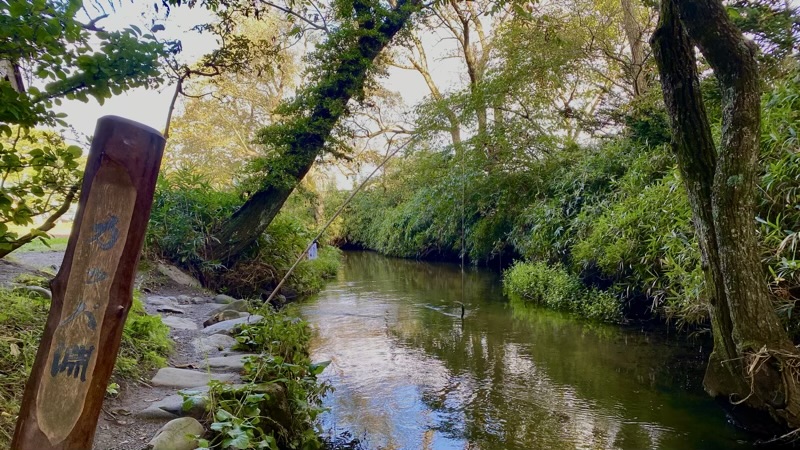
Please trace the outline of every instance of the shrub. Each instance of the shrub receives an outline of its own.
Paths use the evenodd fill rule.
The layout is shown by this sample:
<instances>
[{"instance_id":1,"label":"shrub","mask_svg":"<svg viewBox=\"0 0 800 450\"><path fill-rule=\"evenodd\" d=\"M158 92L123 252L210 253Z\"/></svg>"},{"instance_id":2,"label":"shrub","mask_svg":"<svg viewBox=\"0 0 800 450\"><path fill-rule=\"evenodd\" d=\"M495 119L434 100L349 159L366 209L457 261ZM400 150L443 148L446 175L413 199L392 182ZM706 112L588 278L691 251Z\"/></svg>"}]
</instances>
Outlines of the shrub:
<instances>
[{"instance_id":1,"label":"shrub","mask_svg":"<svg viewBox=\"0 0 800 450\"><path fill-rule=\"evenodd\" d=\"M50 302L36 294L0 289L0 372L3 376L3 381L0 385L0 448L9 448L25 384L34 361L49 309Z\"/></svg>"},{"instance_id":2,"label":"shrub","mask_svg":"<svg viewBox=\"0 0 800 450\"><path fill-rule=\"evenodd\" d=\"M550 308L579 314L590 319L612 322L622 322L621 306L618 297L610 293L591 288L585 288L577 277L570 274L559 264L552 265L542 262L517 262L504 273L503 280L504 289L507 294L519 296L528 301Z\"/></svg>"},{"instance_id":3,"label":"shrub","mask_svg":"<svg viewBox=\"0 0 800 450\"><path fill-rule=\"evenodd\" d=\"M217 261L207 261L204 257L203 250L221 223L229 217L241 203L240 195L234 191L213 189L203 176L194 174L189 170L180 170L167 176L162 176L158 183L149 227L147 233L147 251L151 256L168 260L188 270L199 277L207 288L223 290L239 297L258 297L277 284L315 235L308 229L314 225L309 218L300 218L299 208L282 212L275 218L257 244L233 267L224 267ZM287 289L302 294L312 293L321 289L325 278L333 276L338 268L339 252L333 248L322 246L318 260L301 262L288 280ZM303 201L293 197L287 203L290 208L293 202ZM306 192L299 192L297 197L308 196Z\"/></svg>"}]
</instances>

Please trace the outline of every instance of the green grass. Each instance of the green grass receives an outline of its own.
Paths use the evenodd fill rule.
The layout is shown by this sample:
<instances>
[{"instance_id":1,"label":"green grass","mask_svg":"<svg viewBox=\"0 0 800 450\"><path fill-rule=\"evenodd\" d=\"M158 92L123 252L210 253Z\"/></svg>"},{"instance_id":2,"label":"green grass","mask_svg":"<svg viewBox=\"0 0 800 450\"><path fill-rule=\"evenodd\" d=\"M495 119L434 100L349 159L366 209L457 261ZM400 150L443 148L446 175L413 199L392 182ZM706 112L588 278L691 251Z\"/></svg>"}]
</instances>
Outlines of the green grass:
<instances>
[{"instance_id":1,"label":"green grass","mask_svg":"<svg viewBox=\"0 0 800 450\"><path fill-rule=\"evenodd\" d=\"M69 238L65 236L66 237L55 237L46 240L48 244L46 244L39 239L37 239L17 249L16 252L34 252L57 251L62 251L66 249L67 243Z\"/></svg>"},{"instance_id":2,"label":"green grass","mask_svg":"<svg viewBox=\"0 0 800 450\"><path fill-rule=\"evenodd\" d=\"M50 302L37 295L4 290L0 290L0 372L2 376L0 384L0 448L9 448L24 387L34 360L49 308Z\"/></svg>"},{"instance_id":3,"label":"green grass","mask_svg":"<svg viewBox=\"0 0 800 450\"><path fill-rule=\"evenodd\" d=\"M517 296L526 301L553 309L571 312L590 319L608 322L621 322L623 318L621 305L614 294L591 288L585 287L576 276L569 273L560 265L552 265L542 262L517 262L503 274L503 284L505 292L512 296Z\"/></svg>"}]
</instances>

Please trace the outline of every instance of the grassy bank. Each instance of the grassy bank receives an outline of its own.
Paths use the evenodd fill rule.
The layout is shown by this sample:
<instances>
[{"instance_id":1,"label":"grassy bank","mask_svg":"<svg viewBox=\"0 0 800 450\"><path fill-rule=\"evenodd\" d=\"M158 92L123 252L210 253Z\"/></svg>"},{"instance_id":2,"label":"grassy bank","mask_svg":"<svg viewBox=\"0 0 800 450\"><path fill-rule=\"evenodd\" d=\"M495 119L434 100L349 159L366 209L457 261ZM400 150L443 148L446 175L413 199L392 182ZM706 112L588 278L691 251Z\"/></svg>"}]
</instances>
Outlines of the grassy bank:
<instances>
[{"instance_id":1,"label":"grassy bank","mask_svg":"<svg viewBox=\"0 0 800 450\"><path fill-rule=\"evenodd\" d=\"M236 336L238 343L234 349L258 354L246 362L243 376L245 383L238 386L213 382L209 394L194 394L205 396L209 406L208 422L211 433L201 443L201 448L228 449L317 449L322 447L315 424L316 417L322 412L321 399L330 389L328 384L319 382L316 377L326 368L328 362L312 364L309 353L310 328L291 307L276 312L267 305L255 312L264 316L264 320L258 323L245 326L239 330ZM188 402L194 401L192 394L185 396Z\"/></svg>"}]
</instances>

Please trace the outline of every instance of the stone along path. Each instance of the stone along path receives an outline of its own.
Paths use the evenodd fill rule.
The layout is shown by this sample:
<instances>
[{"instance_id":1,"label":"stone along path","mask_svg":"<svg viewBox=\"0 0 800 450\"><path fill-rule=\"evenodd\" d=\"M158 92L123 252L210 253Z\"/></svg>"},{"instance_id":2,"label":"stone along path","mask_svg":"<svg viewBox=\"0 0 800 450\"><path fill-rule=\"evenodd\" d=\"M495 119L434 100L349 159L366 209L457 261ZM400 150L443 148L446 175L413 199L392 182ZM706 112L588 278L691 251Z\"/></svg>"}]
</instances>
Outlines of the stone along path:
<instances>
[{"instance_id":1,"label":"stone along path","mask_svg":"<svg viewBox=\"0 0 800 450\"><path fill-rule=\"evenodd\" d=\"M234 351L230 348L237 342L231 335L236 325L259 322L263 317L248 313L248 302L223 295L203 295L199 290L185 287L160 290L159 295L148 295L144 300L147 313L161 315L163 323L170 327L170 335L176 345L168 367L160 369L149 382L131 386L116 399L107 400L98 425L94 450L140 450L147 447L156 450L194 450L194 443L185 439L186 434L203 434L203 427L196 419L201 418L205 412L202 396L191 397L194 403L184 411L184 398L181 393L200 394L208 390L208 383L213 380L235 384L240 383L245 359L249 354Z\"/></svg>"}]
</instances>

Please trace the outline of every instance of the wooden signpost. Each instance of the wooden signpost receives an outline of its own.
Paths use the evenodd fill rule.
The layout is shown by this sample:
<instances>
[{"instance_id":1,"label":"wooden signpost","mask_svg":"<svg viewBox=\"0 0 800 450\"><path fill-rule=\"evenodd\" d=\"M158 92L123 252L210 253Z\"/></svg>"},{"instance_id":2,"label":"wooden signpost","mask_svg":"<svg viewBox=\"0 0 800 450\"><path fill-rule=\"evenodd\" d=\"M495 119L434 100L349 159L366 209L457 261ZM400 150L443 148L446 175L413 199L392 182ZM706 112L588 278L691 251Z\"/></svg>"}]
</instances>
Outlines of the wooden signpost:
<instances>
[{"instance_id":1,"label":"wooden signpost","mask_svg":"<svg viewBox=\"0 0 800 450\"><path fill-rule=\"evenodd\" d=\"M114 116L99 119L87 161L78 209L62 265L56 277L51 281L52 305L33 368L25 389L22 405L12 444L12 450L90 450L107 385L116 359L124 323L131 305L134 278L150 214L156 181L166 141L158 131L135 122Z\"/></svg>"}]
</instances>

